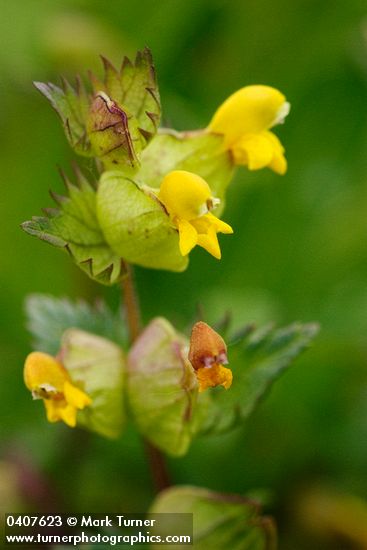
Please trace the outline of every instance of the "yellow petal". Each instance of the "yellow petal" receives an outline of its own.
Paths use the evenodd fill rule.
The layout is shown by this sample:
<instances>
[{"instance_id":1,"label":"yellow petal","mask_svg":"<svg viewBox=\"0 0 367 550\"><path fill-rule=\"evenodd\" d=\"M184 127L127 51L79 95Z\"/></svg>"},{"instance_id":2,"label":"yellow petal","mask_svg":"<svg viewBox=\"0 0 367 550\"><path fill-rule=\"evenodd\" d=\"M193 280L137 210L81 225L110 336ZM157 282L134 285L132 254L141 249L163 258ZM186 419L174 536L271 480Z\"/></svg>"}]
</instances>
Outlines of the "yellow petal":
<instances>
[{"instance_id":1,"label":"yellow petal","mask_svg":"<svg viewBox=\"0 0 367 550\"><path fill-rule=\"evenodd\" d=\"M90 405L92 401L88 395L84 392L66 380L64 387L64 393L65 401L69 404L78 409L82 409L86 406Z\"/></svg>"},{"instance_id":2,"label":"yellow petal","mask_svg":"<svg viewBox=\"0 0 367 550\"><path fill-rule=\"evenodd\" d=\"M274 171L280 175L284 175L287 170L287 162L284 155L284 148L277 136L271 132L266 132L266 135L273 145L273 157L271 161L268 166Z\"/></svg>"},{"instance_id":3,"label":"yellow petal","mask_svg":"<svg viewBox=\"0 0 367 550\"><path fill-rule=\"evenodd\" d=\"M195 247L198 242L198 234L196 230L193 225L189 222L185 220L178 220L177 223L179 231L179 244L181 255L185 256Z\"/></svg>"},{"instance_id":4,"label":"yellow petal","mask_svg":"<svg viewBox=\"0 0 367 550\"><path fill-rule=\"evenodd\" d=\"M218 218L211 213L209 213L202 217L205 218L215 227L216 231L221 233L228 234L233 234L233 230L231 226Z\"/></svg>"},{"instance_id":5,"label":"yellow petal","mask_svg":"<svg viewBox=\"0 0 367 550\"><path fill-rule=\"evenodd\" d=\"M206 250L217 259L221 259L221 252L215 228L213 226L208 228L208 233L198 234L197 244L202 247Z\"/></svg>"},{"instance_id":6,"label":"yellow petal","mask_svg":"<svg viewBox=\"0 0 367 550\"><path fill-rule=\"evenodd\" d=\"M76 420L77 410L74 406L67 404L67 405L61 408L60 409L59 413L62 420L70 427L75 427L76 425Z\"/></svg>"},{"instance_id":7,"label":"yellow petal","mask_svg":"<svg viewBox=\"0 0 367 550\"><path fill-rule=\"evenodd\" d=\"M273 158L273 154L274 148L270 140L262 134L251 134L253 135L246 136L241 139L234 145L233 150L234 159L236 164L243 164L248 165L249 170L256 170L261 169L269 165Z\"/></svg>"},{"instance_id":8,"label":"yellow petal","mask_svg":"<svg viewBox=\"0 0 367 550\"><path fill-rule=\"evenodd\" d=\"M189 221L205 213L208 209L206 204L211 198L211 191L209 186L205 180L196 174L187 171L175 170L166 175L161 184L158 196L158 198L163 204L171 216Z\"/></svg>"},{"instance_id":9,"label":"yellow petal","mask_svg":"<svg viewBox=\"0 0 367 550\"><path fill-rule=\"evenodd\" d=\"M193 227L194 227L198 234L205 234L207 233L209 229L213 224L210 220L206 214L202 216L194 219L190 222Z\"/></svg>"},{"instance_id":10,"label":"yellow petal","mask_svg":"<svg viewBox=\"0 0 367 550\"><path fill-rule=\"evenodd\" d=\"M29 390L37 392L42 386L51 387L61 393L66 379L68 379L68 374L64 367L52 356L45 353L35 351L29 354L25 361L24 370L24 380L26 385Z\"/></svg>"},{"instance_id":11,"label":"yellow petal","mask_svg":"<svg viewBox=\"0 0 367 550\"><path fill-rule=\"evenodd\" d=\"M60 408L57 404L57 402L51 399L43 399L46 411L47 419L49 422L54 423L60 420L61 420L60 413L59 414Z\"/></svg>"},{"instance_id":12,"label":"yellow petal","mask_svg":"<svg viewBox=\"0 0 367 550\"><path fill-rule=\"evenodd\" d=\"M255 170L267 167L282 175L287 171L287 163L284 154L284 148L278 138L272 132L266 131L260 134L244 136L234 146L232 150L236 164L248 165L249 170Z\"/></svg>"},{"instance_id":13,"label":"yellow petal","mask_svg":"<svg viewBox=\"0 0 367 550\"><path fill-rule=\"evenodd\" d=\"M275 172L281 175L285 174L287 170L287 161L282 153L274 155L272 160L269 164L269 168L270 168Z\"/></svg>"},{"instance_id":14,"label":"yellow petal","mask_svg":"<svg viewBox=\"0 0 367 550\"><path fill-rule=\"evenodd\" d=\"M232 383L233 377L231 370L218 364L214 364L213 366L201 368L194 372L196 372L197 379L199 383L199 393L209 388L221 385L228 390Z\"/></svg>"},{"instance_id":15,"label":"yellow petal","mask_svg":"<svg viewBox=\"0 0 367 550\"><path fill-rule=\"evenodd\" d=\"M70 427L76 427L76 418L77 410L74 405L69 404L63 399L56 400L52 399L45 399L44 402L46 410L47 418L48 422L54 423L62 420Z\"/></svg>"},{"instance_id":16,"label":"yellow petal","mask_svg":"<svg viewBox=\"0 0 367 550\"><path fill-rule=\"evenodd\" d=\"M279 139L273 132L267 131L262 134L271 142L274 152L280 154L285 152L285 150L282 144Z\"/></svg>"},{"instance_id":17,"label":"yellow petal","mask_svg":"<svg viewBox=\"0 0 367 550\"><path fill-rule=\"evenodd\" d=\"M231 148L236 141L247 134L254 134L259 133L270 128L275 124L279 123L285 117L289 110L289 105L285 100L285 96L280 92L274 88L268 86L258 85L253 85L242 88L230 96L218 109L214 115L209 125L209 130L215 132L224 134L224 144L226 148Z\"/></svg>"}]
</instances>

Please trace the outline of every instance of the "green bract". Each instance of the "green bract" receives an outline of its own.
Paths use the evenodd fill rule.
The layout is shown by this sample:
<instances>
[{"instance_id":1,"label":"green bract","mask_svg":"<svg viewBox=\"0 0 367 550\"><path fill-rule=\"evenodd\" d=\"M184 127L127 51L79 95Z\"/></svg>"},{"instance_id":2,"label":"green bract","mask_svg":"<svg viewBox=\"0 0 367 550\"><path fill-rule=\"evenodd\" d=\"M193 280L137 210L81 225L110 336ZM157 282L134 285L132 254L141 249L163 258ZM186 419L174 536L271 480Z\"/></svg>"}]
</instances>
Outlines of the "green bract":
<instances>
[{"instance_id":1,"label":"green bract","mask_svg":"<svg viewBox=\"0 0 367 550\"><path fill-rule=\"evenodd\" d=\"M160 121L161 110L159 93L152 56L148 47L142 51L138 51L136 57L134 64L125 56L119 72L106 58L102 57L105 71L104 81L100 80L90 73L93 89L96 94L101 91L107 94L119 105L125 109L135 117L139 130L147 142L152 138L156 131Z\"/></svg>"},{"instance_id":2,"label":"green bract","mask_svg":"<svg viewBox=\"0 0 367 550\"><path fill-rule=\"evenodd\" d=\"M73 382L81 382L84 390L92 400L91 404L82 411L78 412L77 421L79 425L105 436L114 438L119 436L125 423L124 398L125 364L124 354L119 346L104 338L76 329L69 329L64 334L61 342L60 357Z\"/></svg>"},{"instance_id":3,"label":"green bract","mask_svg":"<svg viewBox=\"0 0 367 550\"><path fill-rule=\"evenodd\" d=\"M171 513L167 529L171 532L179 532L180 520L179 513L193 513L193 532L194 546L196 550L223 549L250 550L276 550L276 533L275 526L270 518L261 516L261 512L259 504L249 499L236 495L218 493L201 488L189 486L172 487L160 493L149 510L151 514ZM176 545L167 545L157 547L174 550ZM175 525L175 517L172 512L177 513Z\"/></svg>"},{"instance_id":4,"label":"green bract","mask_svg":"<svg viewBox=\"0 0 367 550\"><path fill-rule=\"evenodd\" d=\"M71 146L80 155L100 158L106 168L113 167L130 170L135 169L139 164L141 151L156 132L160 119L160 98L150 51L147 47L142 52L138 52L134 65L126 56L119 72L110 62L102 57L105 72L104 79L100 80L90 73L90 77L93 89L93 94L87 91L78 77L76 90L71 86L67 80L63 79L61 88L51 83L35 83L36 87L43 93L60 116L67 137Z\"/></svg>"},{"instance_id":5,"label":"green bract","mask_svg":"<svg viewBox=\"0 0 367 550\"><path fill-rule=\"evenodd\" d=\"M143 191L138 185L118 171L104 173L101 178L97 195L97 214L99 223L108 244L115 253L131 263L151 268L181 271L187 267L188 259L180 254L178 242L178 232L172 225L168 216L163 207L155 197Z\"/></svg>"},{"instance_id":6,"label":"green bract","mask_svg":"<svg viewBox=\"0 0 367 550\"><path fill-rule=\"evenodd\" d=\"M91 144L87 134L86 121L88 116L90 99L81 79L77 77L75 90L66 79L62 79L62 88L50 83L34 82L36 87L50 102L52 106L60 116L66 136L71 146L77 154L84 156L92 156Z\"/></svg>"},{"instance_id":7,"label":"green bract","mask_svg":"<svg viewBox=\"0 0 367 550\"><path fill-rule=\"evenodd\" d=\"M59 208L45 210L46 217L33 217L31 221L23 222L22 227L26 232L48 242L56 247L63 248L69 252L78 266L92 278L103 284L111 284L120 280L125 270L121 258L108 246L98 221L96 211L96 186L91 184L78 170L76 176L77 185L72 184L64 175L64 180L69 196L52 195Z\"/></svg>"},{"instance_id":8,"label":"green bract","mask_svg":"<svg viewBox=\"0 0 367 550\"><path fill-rule=\"evenodd\" d=\"M140 153L145 144L145 140L143 136L139 131L137 120L104 93L100 91L93 99L87 121L87 130L94 155L100 159L106 169L111 167L123 169L133 172L140 161Z\"/></svg>"},{"instance_id":9,"label":"green bract","mask_svg":"<svg viewBox=\"0 0 367 550\"><path fill-rule=\"evenodd\" d=\"M202 415L204 411L200 409L199 415L196 405L198 394L198 387L193 367L187 360L188 342L183 336L176 332L169 322L162 318L157 318L151 322L134 344L128 356L128 397L132 416L142 434L157 447L172 455L179 456L185 454L193 437L203 420Z\"/></svg>"}]
</instances>

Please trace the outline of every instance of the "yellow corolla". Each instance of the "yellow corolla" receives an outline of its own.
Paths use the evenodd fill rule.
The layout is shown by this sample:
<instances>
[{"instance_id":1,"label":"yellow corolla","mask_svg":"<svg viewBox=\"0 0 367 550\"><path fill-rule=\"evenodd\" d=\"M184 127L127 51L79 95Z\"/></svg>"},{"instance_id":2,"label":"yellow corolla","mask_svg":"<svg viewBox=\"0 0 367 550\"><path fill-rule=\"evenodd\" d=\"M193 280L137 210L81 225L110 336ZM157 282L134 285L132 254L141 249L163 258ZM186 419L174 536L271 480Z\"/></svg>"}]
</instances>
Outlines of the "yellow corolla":
<instances>
[{"instance_id":1,"label":"yellow corolla","mask_svg":"<svg viewBox=\"0 0 367 550\"><path fill-rule=\"evenodd\" d=\"M159 190L158 198L166 209L173 223L179 231L179 244L181 255L186 256L197 244L205 249L217 259L221 259L221 253L216 233L233 233L232 227L212 214L210 210L218 204L219 200L213 197L209 186L203 178L191 172L177 170L171 172L164 177Z\"/></svg>"},{"instance_id":2,"label":"yellow corolla","mask_svg":"<svg viewBox=\"0 0 367 550\"><path fill-rule=\"evenodd\" d=\"M211 132L223 134L225 148L231 151L235 164L247 165L250 170L255 170L268 167L280 174L284 174L287 169L287 163L284 154L284 148L276 135L269 130L277 124L282 123L289 112L290 106L285 97L281 92L274 88L262 85L253 85L244 87L233 94L217 109L208 127Z\"/></svg>"},{"instance_id":3,"label":"yellow corolla","mask_svg":"<svg viewBox=\"0 0 367 550\"><path fill-rule=\"evenodd\" d=\"M61 420L71 427L76 427L76 422L77 410L81 410L92 402L89 396L73 384L68 373L62 364L54 357L45 353L35 351L29 354L25 361L24 372L24 379L26 387L31 391L34 399L42 399L45 405L48 422L56 422Z\"/></svg>"}]
</instances>

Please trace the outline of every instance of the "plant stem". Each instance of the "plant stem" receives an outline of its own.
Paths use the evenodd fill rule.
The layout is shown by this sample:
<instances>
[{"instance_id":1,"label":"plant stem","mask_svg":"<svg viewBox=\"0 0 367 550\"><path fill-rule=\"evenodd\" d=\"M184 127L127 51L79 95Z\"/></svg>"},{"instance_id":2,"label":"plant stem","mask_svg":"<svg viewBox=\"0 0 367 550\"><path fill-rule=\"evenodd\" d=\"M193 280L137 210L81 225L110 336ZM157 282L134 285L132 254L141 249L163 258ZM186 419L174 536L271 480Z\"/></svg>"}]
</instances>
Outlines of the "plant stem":
<instances>
[{"instance_id":1,"label":"plant stem","mask_svg":"<svg viewBox=\"0 0 367 550\"><path fill-rule=\"evenodd\" d=\"M147 458L149 462L151 474L155 488L158 493L163 490L171 486L170 477L167 466L166 462L165 457L162 452L153 445L148 441L144 438L144 446Z\"/></svg>"},{"instance_id":2,"label":"plant stem","mask_svg":"<svg viewBox=\"0 0 367 550\"><path fill-rule=\"evenodd\" d=\"M138 298L134 283L133 274L133 267L129 264L125 262L126 274L122 281L123 299L125 307L126 319L128 327L130 342L133 343L138 337L142 328L141 316ZM171 485L165 458L161 451L148 441L144 439L144 445L154 485L157 493Z\"/></svg>"},{"instance_id":3,"label":"plant stem","mask_svg":"<svg viewBox=\"0 0 367 550\"><path fill-rule=\"evenodd\" d=\"M122 280L123 297L125 308L126 318L129 334L130 342L133 343L139 335L142 327L140 309L138 298L135 287L133 277L133 270L130 264L125 263L126 274Z\"/></svg>"}]
</instances>

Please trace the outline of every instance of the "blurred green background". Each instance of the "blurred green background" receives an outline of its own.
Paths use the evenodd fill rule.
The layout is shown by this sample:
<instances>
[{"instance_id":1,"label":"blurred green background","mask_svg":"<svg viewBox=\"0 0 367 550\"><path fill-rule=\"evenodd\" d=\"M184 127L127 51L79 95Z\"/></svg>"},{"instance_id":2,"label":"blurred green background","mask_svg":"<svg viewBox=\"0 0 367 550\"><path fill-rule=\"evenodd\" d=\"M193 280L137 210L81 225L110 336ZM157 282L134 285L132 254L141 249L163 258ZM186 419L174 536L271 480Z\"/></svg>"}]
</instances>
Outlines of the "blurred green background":
<instances>
[{"instance_id":1,"label":"blurred green background","mask_svg":"<svg viewBox=\"0 0 367 550\"><path fill-rule=\"evenodd\" d=\"M33 403L22 381L22 361L31 348L23 311L24 297L35 291L91 300L102 292L111 305L119 306L119 289L101 289L85 278L65 254L21 232L19 224L52 204L47 190L63 190L55 165L69 169L73 157L55 113L32 86L32 80L57 80L58 73L67 76L100 68L100 52L116 63L145 45L152 48L160 86L164 122L180 130L205 126L219 103L239 87L259 82L280 88L293 105L285 126L275 129L287 149L289 171L283 178L267 171L253 173L240 169L231 187L224 219L235 228L235 236L221 238L223 258L219 263L201 249L192 252L189 270L181 275L140 270L136 274L145 321L160 313L170 318L182 330L190 326L199 303L210 320L232 310L236 326L249 322L286 324L295 320L321 322L322 330L315 344L279 382L245 427L223 437L195 441L186 457L169 462L176 483L194 484L222 491L252 494L260 491L269 512L277 518L282 550L367 548L367 526L358 544L354 524L367 496L367 7L365 1L351 0L176 0L104 1L98 0L1 0L0 47L1 195L0 343L1 361L0 410L0 506L7 510L144 511L153 496L141 442L131 428L119 442L107 442L96 436L88 437L45 421L43 408Z\"/></svg>"}]
</instances>

